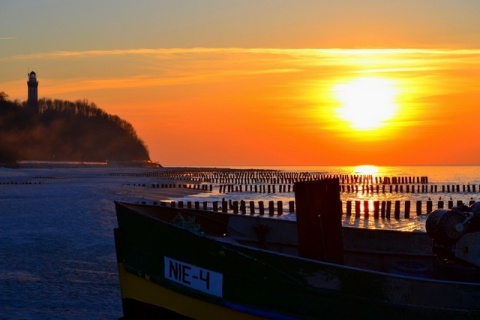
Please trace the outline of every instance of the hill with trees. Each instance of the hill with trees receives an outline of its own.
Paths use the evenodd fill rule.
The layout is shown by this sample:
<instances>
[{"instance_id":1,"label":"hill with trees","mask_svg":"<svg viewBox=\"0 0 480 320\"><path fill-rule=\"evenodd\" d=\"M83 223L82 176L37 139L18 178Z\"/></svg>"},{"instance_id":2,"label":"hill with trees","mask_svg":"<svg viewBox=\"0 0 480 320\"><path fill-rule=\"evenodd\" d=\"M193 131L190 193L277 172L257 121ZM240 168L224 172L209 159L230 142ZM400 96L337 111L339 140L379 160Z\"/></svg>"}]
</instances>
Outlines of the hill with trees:
<instances>
[{"instance_id":1,"label":"hill with trees","mask_svg":"<svg viewBox=\"0 0 480 320\"><path fill-rule=\"evenodd\" d=\"M38 103L39 113L32 114L28 109L25 102L11 101L5 93L0 92L0 165L13 165L20 160L53 161L146 161L150 160L148 150L144 143L137 135L131 124L115 115L109 115L94 104L84 100L74 102L62 100L40 99Z\"/></svg>"}]
</instances>

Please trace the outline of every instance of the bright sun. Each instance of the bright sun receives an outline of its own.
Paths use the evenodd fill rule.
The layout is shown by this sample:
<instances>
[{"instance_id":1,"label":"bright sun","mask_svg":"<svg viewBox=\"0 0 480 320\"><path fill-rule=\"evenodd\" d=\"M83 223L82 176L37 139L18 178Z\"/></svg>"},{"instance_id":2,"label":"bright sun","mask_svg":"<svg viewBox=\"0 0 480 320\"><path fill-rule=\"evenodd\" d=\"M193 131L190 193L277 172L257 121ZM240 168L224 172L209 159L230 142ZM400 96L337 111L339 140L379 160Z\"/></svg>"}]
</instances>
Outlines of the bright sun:
<instances>
[{"instance_id":1,"label":"bright sun","mask_svg":"<svg viewBox=\"0 0 480 320\"><path fill-rule=\"evenodd\" d=\"M339 118L348 122L352 128L359 130L370 130L379 128L385 126L387 121L395 116L397 109L395 102L395 98L397 91L392 81L381 78L358 78L350 82L339 84L334 87L334 91L337 99L341 102L341 106L337 110Z\"/></svg>"}]
</instances>

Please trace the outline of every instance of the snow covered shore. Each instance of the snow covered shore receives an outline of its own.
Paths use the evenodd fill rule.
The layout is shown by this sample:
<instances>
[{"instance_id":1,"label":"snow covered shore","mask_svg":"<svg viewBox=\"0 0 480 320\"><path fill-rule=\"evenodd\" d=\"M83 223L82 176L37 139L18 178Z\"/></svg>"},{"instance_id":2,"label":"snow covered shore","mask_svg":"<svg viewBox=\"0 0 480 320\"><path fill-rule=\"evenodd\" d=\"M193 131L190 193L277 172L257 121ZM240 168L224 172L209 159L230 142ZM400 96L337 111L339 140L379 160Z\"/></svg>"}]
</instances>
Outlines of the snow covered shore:
<instances>
[{"instance_id":1,"label":"snow covered shore","mask_svg":"<svg viewBox=\"0 0 480 320\"><path fill-rule=\"evenodd\" d=\"M159 189L150 187L152 183L163 183L158 177L143 175L153 169L94 167L62 167L12 169L0 168L0 314L2 319L117 319L122 315L116 265L113 233L116 223L113 201L155 201L171 199L177 200L201 191L182 188Z\"/></svg>"}]
</instances>

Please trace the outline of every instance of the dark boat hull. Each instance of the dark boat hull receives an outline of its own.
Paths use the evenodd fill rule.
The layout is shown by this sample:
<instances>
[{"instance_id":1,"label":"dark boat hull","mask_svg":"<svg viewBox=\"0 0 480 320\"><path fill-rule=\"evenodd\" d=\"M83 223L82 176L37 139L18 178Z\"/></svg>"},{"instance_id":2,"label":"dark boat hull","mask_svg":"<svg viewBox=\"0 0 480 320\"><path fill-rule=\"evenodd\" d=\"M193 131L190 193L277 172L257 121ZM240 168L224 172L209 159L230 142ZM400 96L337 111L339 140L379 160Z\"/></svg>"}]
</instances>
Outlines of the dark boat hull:
<instances>
[{"instance_id":1,"label":"dark boat hull","mask_svg":"<svg viewBox=\"0 0 480 320\"><path fill-rule=\"evenodd\" d=\"M166 309L176 314L196 319L246 319L250 318L291 319L342 319L359 318L378 319L387 317L394 319L419 318L429 319L480 318L480 284L433 280L385 273L321 262L239 244L219 235L209 236L195 230L195 224L181 227L141 211L138 207L116 203L119 228L115 230L115 236L125 318L138 318L139 311L131 306L150 306L141 309L147 313L151 310L161 311ZM154 211L166 210L166 214L172 214L171 210L158 207ZM143 318L149 318L149 314L143 314ZM152 313L151 319L157 317Z\"/></svg>"}]
</instances>

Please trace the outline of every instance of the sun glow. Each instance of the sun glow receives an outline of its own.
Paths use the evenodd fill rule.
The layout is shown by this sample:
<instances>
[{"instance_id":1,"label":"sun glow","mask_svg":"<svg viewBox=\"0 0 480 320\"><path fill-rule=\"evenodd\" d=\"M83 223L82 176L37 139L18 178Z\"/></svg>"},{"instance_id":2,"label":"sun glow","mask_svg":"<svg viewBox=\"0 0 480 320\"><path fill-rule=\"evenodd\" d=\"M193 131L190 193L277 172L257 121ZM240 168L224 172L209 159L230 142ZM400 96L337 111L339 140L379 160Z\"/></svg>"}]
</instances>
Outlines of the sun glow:
<instances>
[{"instance_id":1,"label":"sun glow","mask_svg":"<svg viewBox=\"0 0 480 320\"><path fill-rule=\"evenodd\" d=\"M395 116L397 109L395 102L397 91L392 81L381 78L366 78L359 78L349 82L336 85L333 90L334 90L336 98L342 105L337 109L337 114L339 118L349 123L351 128L358 130L371 130L380 128L386 126L388 121Z\"/></svg>"},{"instance_id":2,"label":"sun glow","mask_svg":"<svg viewBox=\"0 0 480 320\"><path fill-rule=\"evenodd\" d=\"M375 175L379 173L379 169L377 166L371 165L360 165L355 167L354 172L355 174L370 175Z\"/></svg>"}]
</instances>

